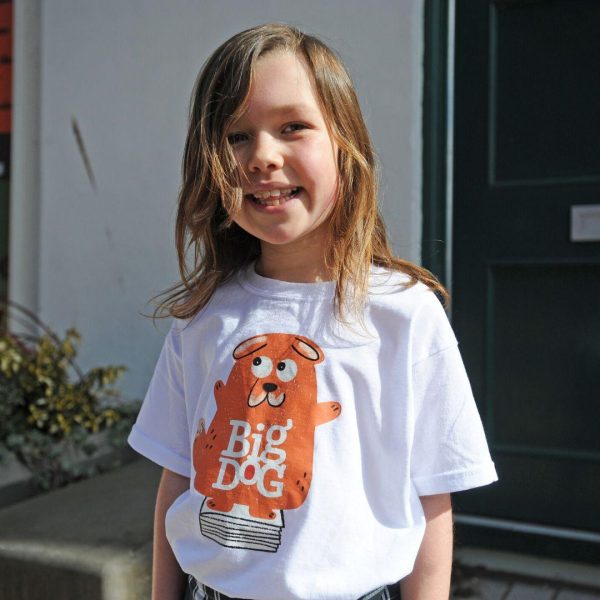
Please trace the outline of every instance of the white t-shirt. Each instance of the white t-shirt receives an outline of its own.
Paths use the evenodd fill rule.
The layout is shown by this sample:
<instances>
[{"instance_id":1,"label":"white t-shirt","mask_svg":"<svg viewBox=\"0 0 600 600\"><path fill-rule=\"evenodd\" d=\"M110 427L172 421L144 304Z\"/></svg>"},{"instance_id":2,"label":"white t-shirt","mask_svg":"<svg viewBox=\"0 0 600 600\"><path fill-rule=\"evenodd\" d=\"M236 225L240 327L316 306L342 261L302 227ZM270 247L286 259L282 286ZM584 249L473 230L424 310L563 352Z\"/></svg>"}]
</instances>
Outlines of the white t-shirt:
<instances>
[{"instance_id":1,"label":"white t-shirt","mask_svg":"<svg viewBox=\"0 0 600 600\"><path fill-rule=\"evenodd\" d=\"M165 468L190 478L190 488L177 499L166 514L167 537L182 568L201 582L229 596L261 600L350 600L384 584L394 583L411 572L424 533L425 521L419 496L458 491L488 484L498 479L453 332L438 298L421 283L406 289L404 275L374 268L364 317L369 336L357 325L345 328L331 316L335 283L292 283L260 277L252 265L218 289L208 305L192 320L174 321L163 346L147 395L129 440L134 449Z\"/></svg>"}]
</instances>

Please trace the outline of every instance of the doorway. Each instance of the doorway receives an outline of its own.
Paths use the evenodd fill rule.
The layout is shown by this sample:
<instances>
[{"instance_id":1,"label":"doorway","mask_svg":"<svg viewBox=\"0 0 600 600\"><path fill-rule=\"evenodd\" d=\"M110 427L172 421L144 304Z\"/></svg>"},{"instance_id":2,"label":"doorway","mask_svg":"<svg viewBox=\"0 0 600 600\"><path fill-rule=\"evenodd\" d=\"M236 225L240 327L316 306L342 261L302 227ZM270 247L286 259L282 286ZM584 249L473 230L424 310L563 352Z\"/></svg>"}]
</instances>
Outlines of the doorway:
<instances>
[{"instance_id":1,"label":"doorway","mask_svg":"<svg viewBox=\"0 0 600 600\"><path fill-rule=\"evenodd\" d=\"M455 499L460 540L492 546L600 562L600 340L600 231L594 239L595 221L600 225L600 80L597 76L597 58L600 54L600 4L594 0L525 0L454 1L454 61L449 70L443 66L443 20L432 26L432 10L448 24L446 2L426 2L426 74L424 140L424 263L452 286L452 319L501 481L496 485L460 494ZM442 90L453 69L452 209L447 205L445 135L428 129L446 116L444 99L430 97L436 86ZM437 52L437 71L431 69L433 52ZM575 221L588 214L587 226ZM432 240L446 239L451 238L446 246Z\"/></svg>"}]
</instances>

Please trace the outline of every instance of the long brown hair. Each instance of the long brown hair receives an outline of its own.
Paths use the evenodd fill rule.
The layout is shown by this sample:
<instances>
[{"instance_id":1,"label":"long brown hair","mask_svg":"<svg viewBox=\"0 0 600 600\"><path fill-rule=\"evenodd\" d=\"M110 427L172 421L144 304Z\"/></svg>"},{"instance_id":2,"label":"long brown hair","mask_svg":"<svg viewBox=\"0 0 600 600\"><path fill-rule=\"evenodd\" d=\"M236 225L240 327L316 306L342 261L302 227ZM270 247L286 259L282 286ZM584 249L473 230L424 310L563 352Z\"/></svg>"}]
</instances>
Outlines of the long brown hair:
<instances>
[{"instance_id":1,"label":"long brown hair","mask_svg":"<svg viewBox=\"0 0 600 600\"><path fill-rule=\"evenodd\" d=\"M336 277L335 312L343 321L348 300L359 318L367 296L371 264L408 274L408 287L420 281L447 300L447 291L429 271L393 255L377 203L377 162L351 79L339 57L323 42L290 26L282 24L265 24L238 33L220 46L205 63L195 83L190 108L189 125L182 165L182 184L179 192L175 239L181 280L158 296L162 299L155 311L155 316L192 317L207 304L217 288L260 255L260 241L239 227L231 218L241 206L242 200L236 163L226 135L229 126L243 114L246 108L255 66L260 57L273 51L294 53L304 61L312 78L318 101L331 135L338 147L338 196L329 217L327 264ZM350 289L353 298L347 298Z\"/></svg>"}]
</instances>

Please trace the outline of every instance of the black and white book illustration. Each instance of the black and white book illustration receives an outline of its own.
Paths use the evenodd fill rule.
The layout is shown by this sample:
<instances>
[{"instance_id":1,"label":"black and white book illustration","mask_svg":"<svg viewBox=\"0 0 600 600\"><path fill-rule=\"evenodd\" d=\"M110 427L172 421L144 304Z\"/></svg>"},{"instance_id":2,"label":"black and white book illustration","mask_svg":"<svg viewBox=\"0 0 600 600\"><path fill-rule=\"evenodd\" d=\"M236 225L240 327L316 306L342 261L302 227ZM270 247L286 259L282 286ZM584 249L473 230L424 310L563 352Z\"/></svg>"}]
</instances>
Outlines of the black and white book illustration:
<instances>
[{"instance_id":1,"label":"black and white book illustration","mask_svg":"<svg viewBox=\"0 0 600 600\"><path fill-rule=\"evenodd\" d=\"M200 528L202 534L223 546L227 547L269 552L276 552L281 544L281 533L284 527L283 511L277 510L275 519L262 519L251 516L246 505L234 504L233 509L227 513L214 510L209 507L205 498L200 513Z\"/></svg>"}]
</instances>

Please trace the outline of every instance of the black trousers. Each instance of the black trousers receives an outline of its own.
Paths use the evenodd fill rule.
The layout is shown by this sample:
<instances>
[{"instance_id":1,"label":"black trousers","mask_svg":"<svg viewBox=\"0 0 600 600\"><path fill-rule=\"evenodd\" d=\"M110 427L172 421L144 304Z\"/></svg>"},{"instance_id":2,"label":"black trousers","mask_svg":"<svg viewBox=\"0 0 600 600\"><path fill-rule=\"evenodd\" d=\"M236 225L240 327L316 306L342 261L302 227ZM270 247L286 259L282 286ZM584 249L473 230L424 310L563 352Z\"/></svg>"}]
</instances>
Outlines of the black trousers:
<instances>
[{"instance_id":1,"label":"black trousers","mask_svg":"<svg viewBox=\"0 0 600 600\"><path fill-rule=\"evenodd\" d=\"M192 576L189 576L188 584L184 600L244 600L231 598L197 582ZM358 600L401 600L400 588L399 583L380 587L360 597Z\"/></svg>"}]
</instances>

